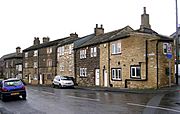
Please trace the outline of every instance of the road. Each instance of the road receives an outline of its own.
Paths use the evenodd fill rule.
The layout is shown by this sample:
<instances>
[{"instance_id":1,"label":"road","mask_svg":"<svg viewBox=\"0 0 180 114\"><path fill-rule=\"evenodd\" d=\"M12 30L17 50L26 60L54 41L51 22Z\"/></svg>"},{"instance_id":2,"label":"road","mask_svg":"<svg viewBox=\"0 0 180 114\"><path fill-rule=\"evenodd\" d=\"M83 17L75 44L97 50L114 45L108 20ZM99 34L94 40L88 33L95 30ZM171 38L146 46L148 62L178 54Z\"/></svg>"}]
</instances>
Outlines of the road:
<instances>
[{"instance_id":1,"label":"road","mask_svg":"<svg viewBox=\"0 0 180 114\"><path fill-rule=\"evenodd\" d=\"M0 110L1 114L180 114L180 89L172 93L162 94L135 94L131 93L113 92L104 92L92 91L76 89L62 89L47 87L42 87L28 86L27 89L28 97L27 95L27 100L17 99L11 99L5 102L0 101Z\"/></svg>"}]
</instances>

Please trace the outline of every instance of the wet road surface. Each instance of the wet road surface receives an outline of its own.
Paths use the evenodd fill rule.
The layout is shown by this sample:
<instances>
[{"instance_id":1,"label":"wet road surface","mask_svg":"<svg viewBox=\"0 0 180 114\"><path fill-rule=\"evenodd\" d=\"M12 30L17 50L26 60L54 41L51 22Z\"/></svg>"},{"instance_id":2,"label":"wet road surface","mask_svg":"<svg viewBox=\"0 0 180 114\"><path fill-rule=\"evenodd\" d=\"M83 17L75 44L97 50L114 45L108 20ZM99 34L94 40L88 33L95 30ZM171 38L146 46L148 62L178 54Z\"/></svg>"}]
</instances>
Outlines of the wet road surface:
<instances>
[{"instance_id":1,"label":"wet road surface","mask_svg":"<svg viewBox=\"0 0 180 114\"><path fill-rule=\"evenodd\" d=\"M3 114L180 114L180 91L177 90L176 92L164 94L135 94L131 93L111 92L105 92L91 91L76 89L56 89L48 87L42 87L28 86L27 89L28 97L27 95L27 100L17 99L11 99L5 102L0 101L0 112Z\"/></svg>"}]
</instances>

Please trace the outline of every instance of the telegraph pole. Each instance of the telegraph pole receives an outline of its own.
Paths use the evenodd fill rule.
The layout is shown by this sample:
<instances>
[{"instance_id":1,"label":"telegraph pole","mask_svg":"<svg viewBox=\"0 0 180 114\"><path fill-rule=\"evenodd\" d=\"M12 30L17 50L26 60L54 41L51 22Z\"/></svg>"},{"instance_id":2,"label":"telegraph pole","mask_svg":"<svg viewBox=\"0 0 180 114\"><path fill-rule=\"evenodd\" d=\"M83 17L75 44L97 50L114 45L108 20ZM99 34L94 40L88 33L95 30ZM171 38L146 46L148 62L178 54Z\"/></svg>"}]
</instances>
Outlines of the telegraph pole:
<instances>
[{"instance_id":1,"label":"telegraph pole","mask_svg":"<svg viewBox=\"0 0 180 114\"><path fill-rule=\"evenodd\" d=\"M175 36L176 42L176 83L178 86L178 71L179 57L179 44L178 31L178 9L177 0L175 0L176 6L176 38Z\"/></svg>"}]
</instances>

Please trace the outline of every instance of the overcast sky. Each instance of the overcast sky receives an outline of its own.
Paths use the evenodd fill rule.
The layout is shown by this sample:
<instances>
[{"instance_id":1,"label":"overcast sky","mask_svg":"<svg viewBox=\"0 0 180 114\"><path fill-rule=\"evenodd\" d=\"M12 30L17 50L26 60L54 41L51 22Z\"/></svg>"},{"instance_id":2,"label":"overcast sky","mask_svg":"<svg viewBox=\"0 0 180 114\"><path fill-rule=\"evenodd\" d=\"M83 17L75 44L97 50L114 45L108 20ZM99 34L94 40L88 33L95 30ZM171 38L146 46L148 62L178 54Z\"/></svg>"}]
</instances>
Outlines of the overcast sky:
<instances>
[{"instance_id":1,"label":"overcast sky","mask_svg":"<svg viewBox=\"0 0 180 114\"><path fill-rule=\"evenodd\" d=\"M15 52L15 47L20 46L22 50L34 44L33 43L34 37L39 37L42 43L42 37L49 36L51 41L61 38L69 36L70 33L76 32L80 37L90 34L94 32L94 28L96 24L103 24L106 33L107 32L122 28L128 25L135 29L139 29L141 21L140 17L143 12L143 7L146 7L146 11L150 16L150 20L151 28L160 34L169 36L176 30L175 5L175 0L0 0L0 49L0 57L6 54ZM180 0L178 0L178 4L179 10L180 8ZM179 23L180 21L180 10L179 11Z\"/></svg>"}]
</instances>

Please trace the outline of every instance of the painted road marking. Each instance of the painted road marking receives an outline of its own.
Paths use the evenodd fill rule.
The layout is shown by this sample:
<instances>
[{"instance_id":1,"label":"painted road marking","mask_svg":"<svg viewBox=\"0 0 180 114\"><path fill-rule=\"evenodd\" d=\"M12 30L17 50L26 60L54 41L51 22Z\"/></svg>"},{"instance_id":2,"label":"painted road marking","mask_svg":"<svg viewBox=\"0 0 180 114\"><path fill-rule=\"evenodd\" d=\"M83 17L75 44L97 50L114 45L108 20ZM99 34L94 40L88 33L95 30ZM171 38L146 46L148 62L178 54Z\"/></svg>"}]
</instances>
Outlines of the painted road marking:
<instances>
[{"instance_id":1,"label":"painted road marking","mask_svg":"<svg viewBox=\"0 0 180 114\"><path fill-rule=\"evenodd\" d=\"M78 99L85 100L98 101L99 103L100 99L95 99L82 97L70 96L66 96L68 97Z\"/></svg>"},{"instance_id":2,"label":"painted road marking","mask_svg":"<svg viewBox=\"0 0 180 114\"><path fill-rule=\"evenodd\" d=\"M160 107L152 106L145 105L132 103L128 103L126 104L136 106L149 108L158 109L165 110L169 111L178 112L180 113L180 110L171 109L167 108Z\"/></svg>"}]
</instances>

